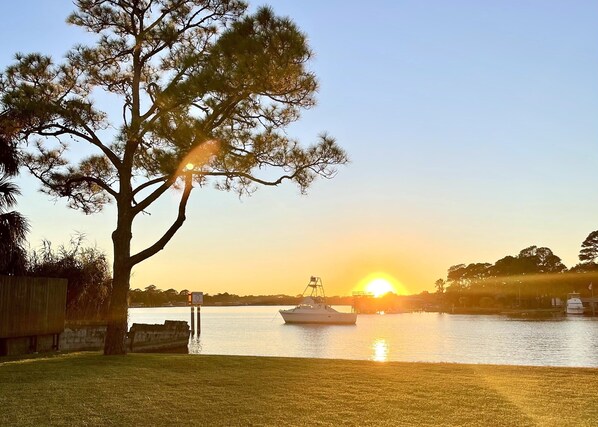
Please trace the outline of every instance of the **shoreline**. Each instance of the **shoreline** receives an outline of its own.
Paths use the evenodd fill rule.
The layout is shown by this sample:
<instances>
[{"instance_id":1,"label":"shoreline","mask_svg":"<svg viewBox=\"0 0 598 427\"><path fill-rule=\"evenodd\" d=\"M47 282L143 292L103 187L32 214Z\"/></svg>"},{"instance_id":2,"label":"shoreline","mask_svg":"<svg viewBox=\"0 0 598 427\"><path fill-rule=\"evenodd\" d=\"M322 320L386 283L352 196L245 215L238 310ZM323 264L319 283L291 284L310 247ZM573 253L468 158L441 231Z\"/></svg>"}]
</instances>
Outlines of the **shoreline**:
<instances>
[{"instance_id":1,"label":"shoreline","mask_svg":"<svg viewBox=\"0 0 598 427\"><path fill-rule=\"evenodd\" d=\"M446 308L440 309L414 310L386 311L382 313L376 312L358 312L358 315L378 315L382 314L387 315L417 313L436 313L454 315L496 315L509 317L528 318L546 318L546 319L567 317L567 314L563 308L519 309L506 309L473 307L471 308L458 308L450 309ZM201 306L212 308L216 307L220 308L237 307L292 307L293 304L207 304ZM188 308L191 306L185 305L162 305L160 306L129 306L128 309L172 308ZM574 315L575 317L598 317L598 313L594 316L590 313L585 313L581 315ZM352 304L331 304L332 306L345 307L352 307Z\"/></svg>"},{"instance_id":2,"label":"shoreline","mask_svg":"<svg viewBox=\"0 0 598 427\"><path fill-rule=\"evenodd\" d=\"M114 356L117 357L125 357L141 355L149 355L169 357L214 358L263 359L269 360L296 361L320 361L356 363L362 363L376 365L423 365L454 366L472 367L493 368L512 368L516 369L520 368L557 369L571 369L592 370L596 372L598 380L598 366L573 366L551 365L507 364L479 363L470 362L464 363L459 362L429 361L407 361L395 360L379 361L371 359L356 359L336 358L314 357L251 355L213 354L195 354L165 351L157 352L148 352L129 352L124 356ZM89 350L83 350L79 351L64 351L41 353L37 353L15 356L0 356L0 368L3 364L18 363L31 363L36 361L48 359L49 360L78 356L97 356L109 358L108 360L112 360L112 356L104 356L101 351Z\"/></svg>"}]
</instances>

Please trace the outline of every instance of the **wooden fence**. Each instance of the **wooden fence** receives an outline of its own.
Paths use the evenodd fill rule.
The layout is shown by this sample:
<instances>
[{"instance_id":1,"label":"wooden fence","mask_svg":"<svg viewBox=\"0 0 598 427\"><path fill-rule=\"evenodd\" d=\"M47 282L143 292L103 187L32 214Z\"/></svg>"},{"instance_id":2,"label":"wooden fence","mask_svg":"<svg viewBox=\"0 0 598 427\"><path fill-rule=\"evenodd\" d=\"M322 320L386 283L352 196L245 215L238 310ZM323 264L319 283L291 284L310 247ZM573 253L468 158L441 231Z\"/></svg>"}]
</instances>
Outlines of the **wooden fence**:
<instances>
[{"instance_id":1,"label":"wooden fence","mask_svg":"<svg viewBox=\"0 0 598 427\"><path fill-rule=\"evenodd\" d=\"M64 330L67 284L67 279L34 278L30 277L0 276L0 338L7 338L57 334Z\"/></svg>"}]
</instances>

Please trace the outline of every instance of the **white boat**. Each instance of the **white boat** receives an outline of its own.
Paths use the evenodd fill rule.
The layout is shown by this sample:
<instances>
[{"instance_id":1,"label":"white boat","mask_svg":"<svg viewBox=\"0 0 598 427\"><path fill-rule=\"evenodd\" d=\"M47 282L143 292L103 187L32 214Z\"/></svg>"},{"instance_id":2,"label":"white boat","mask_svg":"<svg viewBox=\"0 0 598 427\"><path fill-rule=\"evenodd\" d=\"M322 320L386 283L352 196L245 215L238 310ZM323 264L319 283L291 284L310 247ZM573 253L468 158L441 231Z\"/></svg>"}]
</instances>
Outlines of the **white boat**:
<instances>
[{"instance_id":1,"label":"white boat","mask_svg":"<svg viewBox=\"0 0 598 427\"><path fill-rule=\"evenodd\" d=\"M580 298L580 294L576 293L571 293L567 295L566 313L576 315L580 314L584 314L584 308L582 302Z\"/></svg>"},{"instance_id":2,"label":"white boat","mask_svg":"<svg viewBox=\"0 0 598 427\"><path fill-rule=\"evenodd\" d=\"M309 283L303 293L303 299L299 305L292 309L282 310L279 311L285 322L285 323L306 324L356 324L357 313L347 313L339 312L326 304L324 291L321 278L312 276Z\"/></svg>"}]
</instances>

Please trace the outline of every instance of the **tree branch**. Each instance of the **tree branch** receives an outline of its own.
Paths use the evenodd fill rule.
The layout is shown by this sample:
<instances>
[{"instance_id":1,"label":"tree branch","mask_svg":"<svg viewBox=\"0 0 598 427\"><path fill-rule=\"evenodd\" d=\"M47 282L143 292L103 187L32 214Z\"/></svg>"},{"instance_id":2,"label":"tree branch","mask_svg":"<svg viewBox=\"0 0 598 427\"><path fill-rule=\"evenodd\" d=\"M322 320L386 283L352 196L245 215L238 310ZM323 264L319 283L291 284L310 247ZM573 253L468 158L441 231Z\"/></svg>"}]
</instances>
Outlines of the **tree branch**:
<instances>
[{"instance_id":1,"label":"tree branch","mask_svg":"<svg viewBox=\"0 0 598 427\"><path fill-rule=\"evenodd\" d=\"M105 182L99 178L87 176L78 176L80 177L75 177L68 179L61 185L67 187L71 185L71 184L75 184L79 182L85 182L94 183L99 186L108 193L116 199L119 194L113 189Z\"/></svg>"},{"instance_id":2,"label":"tree branch","mask_svg":"<svg viewBox=\"0 0 598 427\"><path fill-rule=\"evenodd\" d=\"M35 130L40 136L57 136L63 134L69 134L81 138L100 149L108 158L114 166L118 169L120 165L120 160L117 155L106 146L101 141L95 134L88 125L82 123L82 125L88 134L83 133L61 124L57 123L50 123ZM55 133L57 132L51 133L44 132L45 129L56 128L63 132Z\"/></svg>"},{"instance_id":3,"label":"tree branch","mask_svg":"<svg viewBox=\"0 0 598 427\"><path fill-rule=\"evenodd\" d=\"M290 175L283 175L274 181L269 181L260 179L253 176L247 173L240 172L236 171L226 172L210 172L202 173L202 175L207 176L211 176L233 178L242 177L240 178L245 178L257 183L268 186L276 186L282 183L286 179L291 180L297 176L300 171L307 168L300 168Z\"/></svg>"},{"instance_id":4,"label":"tree branch","mask_svg":"<svg viewBox=\"0 0 598 427\"><path fill-rule=\"evenodd\" d=\"M133 195L135 195L144 189L156 184L164 181L168 179L168 175L165 175L160 177L152 179L141 184L135 189L133 191Z\"/></svg>"},{"instance_id":5,"label":"tree branch","mask_svg":"<svg viewBox=\"0 0 598 427\"><path fill-rule=\"evenodd\" d=\"M244 93L238 93L227 98L221 101L218 105L213 108L212 113L206 116L203 121L203 126L206 133L217 127L220 123L228 117L226 113L232 111L243 99L248 94Z\"/></svg>"},{"instance_id":6,"label":"tree branch","mask_svg":"<svg viewBox=\"0 0 598 427\"><path fill-rule=\"evenodd\" d=\"M144 199L133 208L133 214L134 216L144 210L149 206L156 200L173 185L176 180L177 176L175 173L166 179L160 186Z\"/></svg>"},{"instance_id":7,"label":"tree branch","mask_svg":"<svg viewBox=\"0 0 598 427\"><path fill-rule=\"evenodd\" d=\"M183 34L189 30L200 27L203 23L216 16L216 13L209 14L197 22L194 23L193 20L201 13L207 9L207 7L202 7L192 14L188 19L176 33L176 37L177 39ZM166 48L171 46L169 43L163 43L157 45L150 51L143 56L142 59L144 62L151 58ZM156 20L151 26L158 23Z\"/></svg>"},{"instance_id":8,"label":"tree branch","mask_svg":"<svg viewBox=\"0 0 598 427\"><path fill-rule=\"evenodd\" d=\"M192 180L193 174L190 172L185 175L185 187L179 204L178 215L175 221L162 237L155 243L151 246L140 252L130 257L129 262L131 267L154 255L165 247L165 246L183 224L186 219L185 215L187 202L189 198L192 188Z\"/></svg>"}]
</instances>

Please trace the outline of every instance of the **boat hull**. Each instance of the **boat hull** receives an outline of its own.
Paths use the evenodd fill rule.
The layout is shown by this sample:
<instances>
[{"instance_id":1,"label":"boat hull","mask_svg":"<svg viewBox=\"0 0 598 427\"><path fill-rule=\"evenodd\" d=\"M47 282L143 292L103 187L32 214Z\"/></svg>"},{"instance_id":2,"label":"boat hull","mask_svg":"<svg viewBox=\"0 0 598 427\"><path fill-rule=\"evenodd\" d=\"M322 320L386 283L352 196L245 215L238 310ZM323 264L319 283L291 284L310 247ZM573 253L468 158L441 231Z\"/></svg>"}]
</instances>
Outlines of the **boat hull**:
<instances>
[{"instance_id":1,"label":"boat hull","mask_svg":"<svg viewBox=\"0 0 598 427\"><path fill-rule=\"evenodd\" d=\"M293 324L327 324L350 325L356 323L357 313L294 313L281 310L280 313L286 323Z\"/></svg>"},{"instance_id":2,"label":"boat hull","mask_svg":"<svg viewBox=\"0 0 598 427\"><path fill-rule=\"evenodd\" d=\"M567 300L566 311L567 315L583 315L584 313L584 308L581 299L577 298L571 298Z\"/></svg>"}]
</instances>

